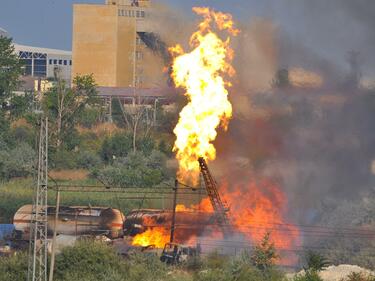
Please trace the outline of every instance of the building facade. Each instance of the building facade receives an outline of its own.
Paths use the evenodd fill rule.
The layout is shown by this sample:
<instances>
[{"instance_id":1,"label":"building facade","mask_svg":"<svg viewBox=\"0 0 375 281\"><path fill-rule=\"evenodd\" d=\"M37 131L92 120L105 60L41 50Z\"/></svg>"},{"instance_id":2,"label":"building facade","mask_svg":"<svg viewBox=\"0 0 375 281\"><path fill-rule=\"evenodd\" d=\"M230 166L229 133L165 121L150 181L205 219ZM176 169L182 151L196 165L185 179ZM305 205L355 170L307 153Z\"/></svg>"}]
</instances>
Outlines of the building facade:
<instances>
[{"instance_id":1,"label":"building facade","mask_svg":"<svg viewBox=\"0 0 375 281\"><path fill-rule=\"evenodd\" d=\"M72 60L72 55L70 51L67 51L55 49L43 48L28 46L18 44L14 44L14 48L20 59L24 65L24 76L30 76L40 78L53 78L57 69L59 72L59 77L65 80L70 81L71 76Z\"/></svg>"},{"instance_id":2,"label":"building facade","mask_svg":"<svg viewBox=\"0 0 375 281\"><path fill-rule=\"evenodd\" d=\"M75 4L73 8L73 44L72 48L74 64L72 70L72 76L87 74L93 74L96 82L99 86L110 87L121 87L148 88L159 87L165 75L163 72L164 63L162 58L157 55L150 49L146 45L142 38L141 33L150 32L147 29L148 14L151 8L151 4L149 0L142 1L128 0L108 0L101 5L87 4Z\"/></svg>"}]
</instances>

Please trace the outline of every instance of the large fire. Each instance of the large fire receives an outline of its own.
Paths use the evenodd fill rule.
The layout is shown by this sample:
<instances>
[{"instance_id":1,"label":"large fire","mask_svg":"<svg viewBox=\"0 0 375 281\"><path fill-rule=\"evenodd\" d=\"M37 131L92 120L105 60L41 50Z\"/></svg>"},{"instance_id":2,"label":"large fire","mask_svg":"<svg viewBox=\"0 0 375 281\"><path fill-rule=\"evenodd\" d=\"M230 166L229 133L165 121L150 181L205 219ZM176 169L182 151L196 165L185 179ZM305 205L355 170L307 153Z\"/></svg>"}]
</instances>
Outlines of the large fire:
<instances>
[{"instance_id":1,"label":"large fire","mask_svg":"<svg viewBox=\"0 0 375 281\"><path fill-rule=\"evenodd\" d=\"M177 86L185 89L188 103L181 111L179 121L174 131L176 138L174 148L179 164L178 178L180 182L197 185L199 178L199 169L198 158L203 157L207 160L214 160L216 156L216 150L212 143L217 135L217 129L221 125L225 130L232 115L232 106L228 99L227 87L231 84L225 81L225 77L233 75L234 71L230 64L233 56L233 50L229 47L230 37L223 40L213 31L213 27L221 31L226 31L231 35L236 35L239 31L235 29L231 15L215 12L207 8L196 8L192 10L205 19L199 24L199 30L192 35L190 42L193 50L186 54L179 45L171 49L176 56L173 65L173 71L172 76ZM237 186L222 185L220 189L221 196L227 203L230 209L228 215L236 234L242 236L245 243L244 247L258 243L269 232L272 240L278 249L287 249L297 245L299 241L299 230L294 226L286 221L284 217L287 205L286 198L277 184L267 180L260 180ZM191 206L177 205L176 210L176 229L175 236L176 242L187 244L196 242L201 230L198 226L205 230L204 235L214 239L223 238L220 227L208 219L208 214L213 214L213 208L208 197L202 200L199 204ZM134 237L133 244L142 246L153 245L161 248L170 239L170 220L167 224L158 226L156 222L151 222L152 227ZM202 212L206 216L203 220Z\"/></svg>"},{"instance_id":2,"label":"large fire","mask_svg":"<svg viewBox=\"0 0 375 281\"><path fill-rule=\"evenodd\" d=\"M217 137L217 128L221 125L225 130L232 115L232 106L228 99L228 92L226 88L231 84L225 81L224 76L233 76L234 70L230 64L233 57L233 52L229 45L231 39L222 40L213 30L214 25L220 30L225 30L235 36L239 31L233 27L233 23L231 15L213 11L208 8L193 8L194 12L204 17L203 21L199 25L199 30L192 35L189 43L194 49L189 53L185 53L180 45L170 49L176 57L173 64L172 76L177 87L185 88L188 104L182 109L178 123L174 130L176 137L174 148L179 164L178 179L183 182L197 185L199 176L199 166L197 161L200 156L212 161L216 156L216 151L212 141Z\"/></svg>"}]
</instances>

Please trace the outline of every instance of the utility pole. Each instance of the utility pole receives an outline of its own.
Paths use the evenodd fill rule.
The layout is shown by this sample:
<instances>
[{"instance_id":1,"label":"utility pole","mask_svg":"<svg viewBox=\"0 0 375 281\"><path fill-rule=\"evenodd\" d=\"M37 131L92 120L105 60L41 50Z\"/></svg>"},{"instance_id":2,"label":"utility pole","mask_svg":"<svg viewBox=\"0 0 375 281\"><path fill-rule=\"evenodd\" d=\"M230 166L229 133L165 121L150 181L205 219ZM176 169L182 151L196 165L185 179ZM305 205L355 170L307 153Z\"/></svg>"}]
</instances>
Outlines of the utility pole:
<instances>
[{"instance_id":1,"label":"utility pole","mask_svg":"<svg viewBox=\"0 0 375 281\"><path fill-rule=\"evenodd\" d=\"M173 187L174 192L173 204L172 221L171 228L170 239L170 243L173 243L174 241L175 223L176 211L177 195L178 185L178 181L176 178L174 188Z\"/></svg>"},{"instance_id":2,"label":"utility pole","mask_svg":"<svg viewBox=\"0 0 375 281\"><path fill-rule=\"evenodd\" d=\"M50 264L49 281L53 281L54 270L55 260L56 245L57 227L59 214L60 200L60 191L59 187L57 187L56 194L56 205L55 214L54 225L53 238L52 245L51 260Z\"/></svg>"},{"instance_id":3,"label":"utility pole","mask_svg":"<svg viewBox=\"0 0 375 281\"><path fill-rule=\"evenodd\" d=\"M38 167L37 180L37 184L34 190L34 197L30 227L29 259L28 262L28 281L47 281L47 212L47 201L48 179L48 117L41 117L39 145Z\"/></svg>"}]
</instances>

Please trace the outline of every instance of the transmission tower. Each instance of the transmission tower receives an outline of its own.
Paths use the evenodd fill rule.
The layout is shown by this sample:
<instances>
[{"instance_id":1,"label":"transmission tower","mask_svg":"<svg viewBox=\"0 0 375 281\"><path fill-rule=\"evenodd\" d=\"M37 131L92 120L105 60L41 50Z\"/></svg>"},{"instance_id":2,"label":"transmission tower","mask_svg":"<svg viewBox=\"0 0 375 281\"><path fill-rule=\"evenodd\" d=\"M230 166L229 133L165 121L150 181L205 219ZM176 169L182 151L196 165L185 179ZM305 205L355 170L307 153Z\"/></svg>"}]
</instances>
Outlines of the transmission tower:
<instances>
[{"instance_id":1,"label":"transmission tower","mask_svg":"<svg viewBox=\"0 0 375 281\"><path fill-rule=\"evenodd\" d=\"M48 175L48 117L42 117L40 126L39 149L38 163L37 184L34 190L34 197L30 227L30 241L29 250L28 273L28 281L47 281L47 197Z\"/></svg>"}]
</instances>

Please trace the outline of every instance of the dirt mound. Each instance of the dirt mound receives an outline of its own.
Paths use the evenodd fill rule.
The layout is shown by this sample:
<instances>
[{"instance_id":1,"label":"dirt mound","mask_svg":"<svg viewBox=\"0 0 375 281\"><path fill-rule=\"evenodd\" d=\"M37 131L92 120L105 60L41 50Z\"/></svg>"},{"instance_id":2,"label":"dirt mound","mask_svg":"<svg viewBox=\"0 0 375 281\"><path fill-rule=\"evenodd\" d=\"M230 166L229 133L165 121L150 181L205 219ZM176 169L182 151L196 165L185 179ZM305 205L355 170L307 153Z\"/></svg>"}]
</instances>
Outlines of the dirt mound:
<instances>
[{"instance_id":1,"label":"dirt mound","mask_svg":"<svg viewBox=\"0 0 375 281\"><path fill-rule=\"evenodd\" d=\"M334 266L330 266L326 268L326 269L319 273L319 276L325 281L341 281L344 279L349 275L354 272L357 273L362 273L366 275L366 276L374 274L375 273L371 271L360 267L355 265L351 265L343 264L342 265ZM305 271L301 271L295 274L287 274L287 279L292 280L295 275L303 275Z\"/></svg>"},{"instance_id":2,"label":"dirt mound","mask_svg":"<svg viewBox=\"0 0 375 281\"><path fill-rule=\"evenodd\" d=\"M324 281L339 281L346 277L353 272L358 273L363 273L367 275L369 275L374 274L374 273L368 270L355 265L351 265L343 264L342 265L334 266L330 266L323 271L319 274Z\"/></svg>"}]
</instances>

